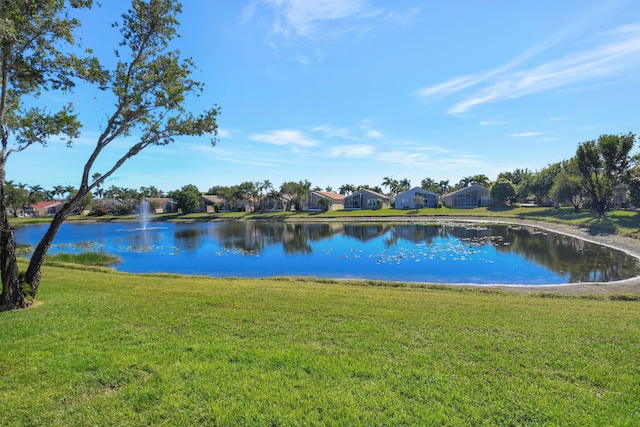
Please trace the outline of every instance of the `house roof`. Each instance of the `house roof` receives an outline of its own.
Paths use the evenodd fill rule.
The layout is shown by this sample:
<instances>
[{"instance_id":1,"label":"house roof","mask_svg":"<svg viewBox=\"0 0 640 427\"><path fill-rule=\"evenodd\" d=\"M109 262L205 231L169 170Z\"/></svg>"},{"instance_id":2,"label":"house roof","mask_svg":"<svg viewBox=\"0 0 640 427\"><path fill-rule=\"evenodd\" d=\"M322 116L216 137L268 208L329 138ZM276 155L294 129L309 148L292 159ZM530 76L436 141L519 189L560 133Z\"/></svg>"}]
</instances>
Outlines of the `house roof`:
<instances>
[{"instance_id":1,"label":"house roof","mask_svg":"<svg viewBox=\"0 0 640 427\"><path fill-rule=\"evenodd\" d=\"M488 191L486 187L474 184L474 185L469 186L449 193L444 196L447 197L475 190L479 190Z\"/></svg>"},{"instance_id":2,"label":"house roof","mask_svg":"<svg viewBox=\"0 0 640 427\"><path fill-rule=\"evenodd\" d=\"M63 203L59 201L45 201L34 204L29 205L34 209L43 209L54 206L60 205Z\"/></svg>"},{"instance_id":3,"label":"house roof","mask_svg":"<svg viewBox=\"0 0 640 427\"><path fill-rule=\"evenodd\" d=\"M329 199L341 201L345 199L346 196L344 195L332 192L317 191L313 191L313 193L318 194Z\"/></svg>"},{"instance_id":4,"label":"house roof","mask_svg":"<svg viewBox=\"0 0 640 427\"><path fill-rule=\"evenodd\" d=\"M168 202L173 203L177 203L171 198L144 198L144 202L145 201L149 203L156 203L160 205L161 205Z\"/></svg>"},{"instance_id":5,"label":"house roof","mask_svg":"<svg viewBox=\"0 0 640 427\"><path fill-rule=\"evenodd\" d=\"M203 195L202 194L201 199L203 199L212 203L219 203L223 202L223 200L220 196L214 195Z\"/></svg>"},{"instance_id":6,"label":"house roof","mask_svg":"<svg viewBox=\"0 0 640 427\"><path fill-rule=\"evenodd\" d=\"M355 195L360 194L364 192L371 194L377 197L388 199L391 198L387 195L386 195L367 189L361 189L345 197L351 197Z\"/></svg>"},{"instance_id":7,"label":"house roof","mask_svg":"<svg viewBox=\"0 0 640 427\"><path fill-rule=\"evenodd\" d=\"M410 194L418 192L425 194L436 196L438 196L438 194L424 189L420 187L415 187L413 188L399 194L395 197L399 197L405 194Z\"/></svg>"}]
</instances>

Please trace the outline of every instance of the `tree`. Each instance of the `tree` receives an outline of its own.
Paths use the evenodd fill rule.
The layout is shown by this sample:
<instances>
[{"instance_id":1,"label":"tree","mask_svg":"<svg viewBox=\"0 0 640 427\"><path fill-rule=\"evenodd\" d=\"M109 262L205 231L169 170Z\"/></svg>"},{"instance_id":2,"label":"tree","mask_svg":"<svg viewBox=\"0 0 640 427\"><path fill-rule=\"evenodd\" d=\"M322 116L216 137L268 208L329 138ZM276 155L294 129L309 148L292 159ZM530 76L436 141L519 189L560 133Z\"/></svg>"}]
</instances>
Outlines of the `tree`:
<instances>
[{"instance_id":1,"label":"tree","mask_svg":"<svg viewBox=\"0 0 640 427\"><path fill-rule=\"evenodd\" d=\"M5 185L5 190L4 194L6 206L8 208L12 211L14 217L18 217L19 211L23 209L28 202L29 198L29 192L26 187L26 184L19 183L14 185L12 181L8 181Z\"/></svg>"},{"instance_id":2,"label":"tree","mask_svg":"<svg viewBox=\"0 0 640 427\"><path fill-rule=\"evenodd\" d=\"M91 7L92 0L74 0L69 2L46 0L1 2L3 24L0 32L2 89L0 99L0 138L2 142L0 165L0 259L3 287L0 304L7 308L26 307L35 301L40 283L40 271L45 256L61 225L90 191L106 180L127 161L149 146L168 145L181 136L197 136L217 133L216 117L219 111L216 106L197 115L187 112L185 103L189 95L199 95L204 87L190 77L195 66L190 58L181 59L178 51L169 50L170 43L177 35L177 17L182 7L176 0L132 0L131 9L123 15L119 27L122 38L115 51L116 57L114 68L106 71L94 57L80 58L73 33L80 23L68 17L70 7ZM79 135L80 123L69 104L54 114L40 107L25 108L24 101L45 91L54 90L70 91L79 79L110 92L115 104L83 168L77 193L67 201L53 219L47 231L35 249L24 275L20 275L15 259L15 242L6 215L4 196L5 167L9 156L38 143L45 145L52 136L61 135L68 144ZM98 180L90 180L96 161L112 142L127 136L135 136L135 143L102 172ZM14 147L9 148L9 141L15 141Z\"/></svg>"},{"instance_id":3,"label":"tree","mask_svg":"<svg viewBox=\"0 0 640 427\"><path fill-rule=\"evenodd\" d=\"M250 182L248 181L243 183L239 186L242 191L243 197L241 198L248 200L252 212L256 212L259 205L261 192L261 182Z\"/></svg>"},{"instance_id":4,"label":"tree","mask_svg":"<svg viewBox=\"0 0 640 427\"><path fill-rule=\"evenodd\" d=\"M471 177L470 184L473 185L477 185L485 187L489 187L490 183L489 179L486 175L482 174L478 174L480 175L475 175Z\"/></svg>"},{"instance_id":5,"label":"tree","mask_svg":"<svg viewBox=\"0 0 640 427\"><path fill-rule=\"evenodd\" d=\"M630 132L625 135L602 135L596 140L586 141L580 144L576 152L577 166L586 194L590 197L594 208L599 215L604 215L609 208L613 199L615 187L629 177L631 162L630 152L633 147L636 138L634 134Z\"/></svg>"},{"instance_id":6,"label":"tree","mask_svg":"<svg viewBox=\"0 0 640 427\"><path fill-rule=\"evenodd\" d=\"M331 199L326 197L320 197L318 201L318 206L320 207L321 211L325 212L329 210L331 207L333 203Z\"/></svg>"},{"instance_id":7,"label":"tree","mask_svg":"<svg viewBox=\"0 0 640 427\"><path fill-rule=\"evenodd\" d=\"M154 186L151 186L147 187L144 186L140 187L139 192L142 196L142 197L149 198L161 198L165 197L165 196L163 191L158 189Z\"/></svg>"},{"instance_id":8,"label":"tree","mask_svg":"<svg viewBox=\"0 0 640 427\"><path fill-rule=\"evenodd\" d=\"M399 182L391 177L384 177L383 179L382 186L387 188L389 192L389 194L396 194L398 189L399 183Z\"/></svg>"},{"instance_id":9,"label":"tree","mask_svg":"<svg viewBox=\"0 0 640 427\"><path fill-rule=\"evenodd\" d=\"M637 207L640 206L640 177L632 177L629 182L629 200L633 206Z\"/></svg>"},{"instance_id":10,"label":"tree","mask_svg":"<svg viewBox=\"0 0 640 427\"><path fill-rule=\"evenodd\" d=\"M178 208L182 210L183 213L190 213L194 211L200 205L201 201L201 193L195 185L189 184L184 186L179 189L168 193L169 197L176 201Z\"/></svg>"},{"instance_id":11,"label":"tree","mask_svg":"<svg viewBox=\"0 0 640 427\"><path fill-rule=\"evenodd\" d=\"M93 201L93 194L89 191L80 201L72 212L76 214L80 214L85 211L88 207L92 205ZM78 190L74 189L70 195L71 196L75 196Z\"/></svg>"},{"instance_id":12,"label":"tree","mask_svg":"<svg viewBox=\"0 0 640 427\"><path fill-rule=\"evenodd\" d=\"M527 169L519 169L519 168L512 172L501 172L496 179L500 180L500 179L509 181L515 186L516 190L516 197L521 198L525 198L529 196L530 192L528 186L532 172Z\"/></svg>"},{"instance_id":13,"label":"tree","mask_svg":"<svg viewBox=\"0 0 640 427\"><path fill-rule=\"evenodd\" d=\"M516 196L515 186L511 182L503 179L498 179L492 186L490 190L490 196L492 199L493 203L499 206L503 206L507 204L505 203Z\"/></svg>"},{"instance_id":14,"label":"tree","mask_svg":"<svg viewBox=\"0 0 640 427\"><path fill-rule=\"evenodd\" d=\"M578 212L581 202L583 194L582 188L582 184L579 177L571 174L565 170L562 170L556 177L553 185L550 191L550 194L556 202L560 203L569 202L574 208L574 212Z\"/></svg>"},{"instance_id":15,"label":"tree","mask_svg":"<svg viewBox=\"0 0 640 427\"><path fill-rule=\"evenodd\" d=\"M438 191L437 191L439 195L443 195L448 193L450 191L449 180L441 180L438 184Z\"/></svg>"},{"instance_id":16,"label":"tree","mask_svg":"<svg viewBox=\"0 0 640 427\"><path fill-rule=\"evenodd\" d=\"M562 169L561 163L554 163L544 168L537 172L527 175L524 179L520 189L526 189L526 193L534 195L536 199L536 204L541 205L543 204L543 200L547 198L554 183L556 177Z\"/></svg>"},{"instance_id":17,"label":"tree","mask_svg":"<svg viewBox=\"0 0 640 427\"><path fill-rule=\"evenodd\" d=\"M474 178L470 176L468 177L462 177L456 186L457 189L465 188L471 185L473 179Z\"/></svg>"},{"instance_id":18,"label":"tree","mask_svg":"<svg viewBox=\"0 0 640 427\"><path fill-rule=\"evenodd\" d=\"M65 193L65 187L64 187L60 185L57 185L53 187L52 193L56 196L58 200L61 200L62 197Z\"/></svg>"},{"instance_id":19,"label":"tree","mask_svg":"<svg viewBox=\"0 0 640 427\"><path fill-rule=\"evenodd\" d=\"M47 194L43 187L39 185L33 185L35 186L30 186L29 190L28 203L33 204L34 204L38 203L47 199Z\"/></svg>"},{"instance_id":20,"label":"tree","mask_svg":"<svg viewBox=\"0 0 640 427\"><path fill-rule=\"evenodd\" d=\"M434 192L432 193L437 193L439 188L438 183L434 180L431 178L426 177L428 178L424 178L421 182L421 188L427 191Z\"/></svg>"},{"instance_id":21,"label":"tree","mask_svg":"<svg viewBox=\"0 0 640 427\"><path fill-rule=\"evenodd\" d=\"M413 196L413 202L416 209L417 211L419 208L423 208L425 205L425 198L421 195L417 194Z\"/></svg>"},{"instance_id":22,"label":"tree","mask_svg":"<svg viewBox=\"0 0 640 427\"><path fill-rule=\"evenodd\" d=\"M292 182L285 182L281 185L280 192L284 195L288 196L287 205L287 210L289 210L293 207L297 211L302 210L302 204L307 198L310 192L311 187L311 183L305 180L306 181Z\"/></svg>"},{"instance_id":23,"label":"tree","mask_svg":"<svg viewBox=\"0 0 640 427\"><path fill-rule=\"evenodd\" d=\"M347 195L351 194L356 191L356 187L354 185L350 184L344 184L340 186L338 190L340 195Z\"/></svg>"},{"instance_id":24,"label":"tree","mask_svg":"<svg viewBox=\"0 0 640 427\"><path fill-rule=\"evenodd\" d=\"M242 197L240 190L238 186L226 187L218 186L214 189L213 187L210 191L215 190L215 194L222 198L227 205L229 210L233 210L235 206L235 202Z\"/></svg>"}]
</instances>

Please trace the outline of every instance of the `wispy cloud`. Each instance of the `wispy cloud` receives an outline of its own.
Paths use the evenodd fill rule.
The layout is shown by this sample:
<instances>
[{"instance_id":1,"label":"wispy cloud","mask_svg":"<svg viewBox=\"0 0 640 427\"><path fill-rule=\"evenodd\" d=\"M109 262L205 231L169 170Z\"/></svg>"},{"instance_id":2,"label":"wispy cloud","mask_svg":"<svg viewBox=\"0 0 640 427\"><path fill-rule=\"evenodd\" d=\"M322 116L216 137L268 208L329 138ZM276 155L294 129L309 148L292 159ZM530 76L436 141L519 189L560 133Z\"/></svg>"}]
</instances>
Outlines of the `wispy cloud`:
<instances>
[{"instance_id":1,"label":"wispy cloud","mask_svg":"<svg viewBox=\"0 0 640 427\"><path fill-rule=\"evenodd\" d=\"M543 132L524 132L522 133L518 133L510 134L509 137L514 137L518 138L523 137L531 137L538 136L543 134Z\"/></svg>"},{"instance_id":2,"label":"wispy cloud","mask_svg":"<svg viewBox=\"0 0 640 427\"><path fill-rule=\"evenodd\" d=\"M408 26L413 24L415 16L420 13L420 8L414 7L401 10L393 10L388 7L375 6L371 0L254 0L244 8L242 15L242 25L246 27L250 23L256 23L267 30L268 35L266 43L273 47L295 44L301 40L309 40L318 41L333 40L349 34L365 34L383 23L389 23L393 25Z\"/></svg>"},{"instance_id":3,"label":"wispy cloud","mask_svg":"<svg viewBox=\"0 0 640 427\"><path fill-rule=\"evenodd\" d=\"M480 121L479 124L481 126L496 126L501 125L505 123L504 121L499 121L483 120L485 121Z\"/></svg>"},{"instance_id":4,"label":"wispy cloud","mask_svg":"<svg viewBox=\"0 0 640 427\"><path fill-rule=\"evenodd\" d=\"M231 136L231 131L230 131L227 129L218 128L218 137L221 138L230 138Z\"/></svg>"},{"instance_id":5,"label":"wispy cloud","mask_svg":"<svg viewBox=\"0 0 640 427\"><path fill-rule=\"evenodd\" d=\"M328 125L317 126L311 129L314 132L320 133L327 138L338 138L346 140L362 142L368 140L383 138L383 133L380 131L371 127L370 120L365 119L362 120L357 128L353 127L339 127Z\"/></svg>"},{"instance_id":6,"label":"wispy cloud","mask_svg":"<svg viewBox=\"0 0 640 427\"><path fill-rule=\"evenodd\" d=\"M334 0L312 1L288 0L255 0L244 9L243 16L243 23L245 24L255 18L259 13L271 12L270 31L272 35L289 39L297 37L313 38L317 36L319 32L324 31L325 24L336 21L357 20L365 20L382 13L382 11L373 7L365 0ZM350 22L347 26L354 24Z\"/></svg>"},{"instance_id":7,"label":"wispy cloud","mask_svg":"<svg viewBox=\"0 0 640 427\"><path fill-rule=\"evenodd\" d=\"M474 88L462 100L451 107L448 112L455 115L465 113L474 107L487 103L493 103L569 86L590 81L598 81L618 75L625 75L637 69L640 64L640 23L620 27L598 35L595 46L527 69L515 69L526 60L531 59L535 54L556 43L555 41L548 41L528 51L503 66L479 75L462 76L437 85L421 89L416 93L425 103L435 99L445 97L457 92L465 92L469 89Z\"/></svg>"},{"instance_id":8,"label":"wispy cloud","mask_svg":"<svg viewBox=\"0 0 640 427\"><path fill-rule=\"evenodd\" d=\"M250 136L251 141L261 142L274 145L281 146L310 147L320 145L317 141L310 139L300 132L293 130L275 130L265 133L255 134Z\"/></svg>"},{"instance_id":9,"label":"wispy cloud","mask_svg":"<svg viewBox=\"0 0 640 427\"><path fill-rule=\"evenodd\" d=\"M334 158L338 157L355 158L367 158L371 156L375 151L374 146L361 144L359 145L344 145L340 146L332 147L327 151L327 156Z\"/></svg>"}]
</instances>

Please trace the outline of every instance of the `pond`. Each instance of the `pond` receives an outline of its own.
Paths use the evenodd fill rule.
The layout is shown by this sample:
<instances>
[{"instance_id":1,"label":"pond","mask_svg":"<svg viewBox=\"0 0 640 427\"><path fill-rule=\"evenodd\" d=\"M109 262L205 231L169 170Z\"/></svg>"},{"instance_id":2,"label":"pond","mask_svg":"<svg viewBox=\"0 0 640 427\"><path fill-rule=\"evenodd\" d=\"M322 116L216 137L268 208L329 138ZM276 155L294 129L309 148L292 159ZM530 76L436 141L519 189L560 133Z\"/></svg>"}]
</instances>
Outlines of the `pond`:
<instances>
[{"instance_id":1,"label":"pond","mask_svg":"<svg viewBox=\"0 0 640 427\"><path fill-rule=\"evenodd\" d=\"M156 272L234 277L308 276L330 278L439 283L510 284L533 285L622 280L640 275L639 260L620 251L571 237L522 226L453 224L321 223L257 222L217 222L171 223L154 223L145 230L132 223L67 223L62 226L49 253L64 252L102 251L120 257L122 262L113 267L126 272ZM44 224L16 228L17 244L35 245L47 229Z\"/></svg>"}]
</instances>

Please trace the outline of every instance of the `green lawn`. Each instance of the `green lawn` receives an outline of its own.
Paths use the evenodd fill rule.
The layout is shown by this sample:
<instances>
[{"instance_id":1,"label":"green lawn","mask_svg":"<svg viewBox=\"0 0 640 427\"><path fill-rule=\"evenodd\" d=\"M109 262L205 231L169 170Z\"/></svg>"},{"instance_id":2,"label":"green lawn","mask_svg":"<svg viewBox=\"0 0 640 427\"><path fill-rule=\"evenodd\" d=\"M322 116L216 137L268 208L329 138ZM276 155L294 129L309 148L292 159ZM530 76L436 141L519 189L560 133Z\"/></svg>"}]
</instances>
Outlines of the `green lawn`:
<instances>
[{"instance_id":1,"label":"green lawn","mask_svg":"<svg viewBox=\"0 0 640 427\"><path fill-rule=\"evenodd\" d=\"M289 425L564 425L640 425L640 300L523 295L487 290L440 286L418 287L296 279L219 279L157 275L132 275L82 267L75 269L45 265L38 305L32 309L0 313L0 422L3 426L134 425Z\"/></svg>"}]
</instances>

